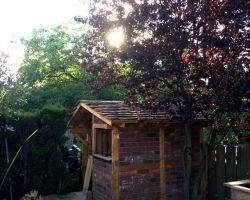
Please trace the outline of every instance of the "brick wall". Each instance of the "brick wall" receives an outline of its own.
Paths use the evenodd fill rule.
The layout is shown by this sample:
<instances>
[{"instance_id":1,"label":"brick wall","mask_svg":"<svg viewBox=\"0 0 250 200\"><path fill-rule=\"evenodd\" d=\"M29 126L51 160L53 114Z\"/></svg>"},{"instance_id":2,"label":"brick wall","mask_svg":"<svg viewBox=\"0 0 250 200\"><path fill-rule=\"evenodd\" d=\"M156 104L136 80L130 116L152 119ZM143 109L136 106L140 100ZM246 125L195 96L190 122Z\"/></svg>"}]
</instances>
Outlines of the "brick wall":
<instances>
[{"instance_id":1,"label":"brick wall","mask_svg":"<svg viewBox=\"0 0 250 200\"><path fill-rule=\"evenodd\" d=\"M128 128L124 129L120 129L119 132L119 162L120 166L125 165L131 164L150 163L159 163L159 135L158 130L155 131L154 129L150 130L151 129L133 128Z\"/></svg>"},{"instance_id":2,"label":"brick wall","mask_svg":"<svg viewBox=\"0 0 250 200\"><path fill-rule=\"evenodd\" d=\"M127 165L150 164L159 163L159 136L158 132L153 129L131 128L126 129L119 129L119 167ZM142 169L141 170L137 170L125 172L120 172L119 183L119 192L121 200L133 200L137 199L144 200L158 200L160 192L159 184L160 178L160 173L159 169L152 170Z\"/></svg>"},{"instance_id":3,"label":"brick wall","mask_svg":"<svg viewBox=\"0 0 250 200\"><path fill-rule=\"evenodd\" d=\"M165 158L167 166L166 167L166 183L167 199L183 200L184 192L183 185L184 181L183 170L183 152L185 141L184 125L180 125L172 129L168 129L164 131L166 132L165 139L165 145L166 153ZM192 176L193 176L192 180L194 180L196 175L198 171L197 166L200 160L200 138L199 129L192 129L192 145L191 149L192 161L195 164L192 168Z\"/></svg>"},{"instance_id":4,"label":"brick wall","mask_svg":"<svg viewBox=\"0 0 250 200\"><path fill-rule=\"evenodd\" d=\"M101 160L97 158L93 158L93 174L92 178L93 190L93 199L96 200L108 200L112 199L111 196L112 192L111 188L112 178L112 166L111 162Z\"/></svg>"},{"instance_id":5,"label":"brick wall","mask_svg":"<svg viewBox=\"0 0 250 200\"><path fill-rule=\"evenodd\" d=\"M183 161L182 163L183 157L183 151L185 138L184 135L184 127L182 126L178 126L173 129L166 129L165 132L165 149L166 155L165 153L166 167L166 195L167 199L182 200L183 200L183 167L182 169Z\"/></svg>"},{"instance_id":6,"label":"brick wall","mask_svg":"<svg viewBox=\"0 0 250 200\"><path fill-rule=\"evenodd\" d=\"M141 170L143 171L121 173L119 178L119 190L120 200L159 200L160 198L160 190L159 186L160 178L159 170L148 171L146 170Z\"/></svg>"},{"instance_id":7,"label":"brick wall","mask_svg":"<svg viewBox=\"0 0 250 200\"><path fill-rule=\"evenodd\" d=\"M159 163L159 129L152 127L145 128L139 128L119 129L119 162L120 166L143 164L155 164ZM176 200L183 200L183 165L182 161L183 159L183 151L185 138L184 133L184 126L179 125L174 128L165 130L165 148L166 156L165 154L166 166L166 195L167 199ZM120 199L132 200L137 199L159 199L160 191L160 169L153 169L147 170L131 170L128 172L120 172L119 185ZM192 147L192 155L195 160L199 160L200 156L199 133L194 133L193 140L194 144Z\"/></svg>"},{"instance_id":8,"label":"brick wall","mask_svg":"<svg viewBox=\"0 0 250 200\"><path fill-rule=\"evenodd\" d=\"M145 128L140 128L136 127L132 128L123 128L119 129L119 194L120 200L160 200L160 179L159 158L160 154L159 149L159 128L151 127L150 126ZM184 127L180 125L174 128L165 130L165 148L166 156L165 154L166 166L166 199L171 200L183 200L183 170L182 166L184 142L185 138L184 133ZM112 165L111 163L94 158L93 169L93 194L94 200L101 200L112 199ZM192 147L192 156L196 161L200 159L200 155L199 134L195 132L192 138L194 144ZM155 166L144 169L139 166Z\"/></svg>"}]
</instances>

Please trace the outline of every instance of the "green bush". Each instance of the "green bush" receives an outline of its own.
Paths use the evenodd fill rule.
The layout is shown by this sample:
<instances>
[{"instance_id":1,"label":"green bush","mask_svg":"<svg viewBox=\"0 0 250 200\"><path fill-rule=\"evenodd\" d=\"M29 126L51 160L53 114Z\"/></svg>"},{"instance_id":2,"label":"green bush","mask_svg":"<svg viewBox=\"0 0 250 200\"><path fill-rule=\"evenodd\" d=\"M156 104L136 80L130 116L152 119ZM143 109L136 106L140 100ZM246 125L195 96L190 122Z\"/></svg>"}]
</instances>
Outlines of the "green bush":
<instances>
[{"instance_id":1,"label":"green bush","mask_svg":"<svg viewBox=\"0 0 250 200\"><path fill-rule=\"evenodd\" d=\"M39 131L39 135L35 138L33 146L31 150L31 159L33 168L32 172L33 176L32 181L34 188L43 194L62 193L66 193L72 191L72 181L69 174L66 162L66 158L67 150L64 145L66 141L66 137L64 136L65 130L66 115L67 113L66 109L62 106L58 104L48 105L44 106L40 112L41 129Z\"/></svg>"}]
</instances>

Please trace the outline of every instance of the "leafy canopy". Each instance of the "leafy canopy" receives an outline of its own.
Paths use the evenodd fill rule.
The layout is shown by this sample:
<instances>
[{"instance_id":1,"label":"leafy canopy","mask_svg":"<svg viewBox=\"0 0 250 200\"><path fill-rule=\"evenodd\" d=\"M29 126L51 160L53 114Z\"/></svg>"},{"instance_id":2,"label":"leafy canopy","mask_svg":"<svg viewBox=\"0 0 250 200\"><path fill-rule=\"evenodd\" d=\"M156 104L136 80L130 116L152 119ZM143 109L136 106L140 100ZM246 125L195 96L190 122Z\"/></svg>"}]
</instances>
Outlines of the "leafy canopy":
<instances>
[{"instance_id":1,"label":"leafy canopy","mask_svg":"<svg viewBox=\"0 0 250 200\"><path fill-rule=\"evenodd\" d=\"M247 49L246 45L247 31L247 21L246 2L233 0L217 1L208 0L188 1L184 0L170 1L100 1L96 0L91 11L90 23L94 31L93 36L88 42L88 48L83 50L84 61L83 68L100 77L105 84L122 83L129 91L130 103L138 103L142 106L151 107L156 110L165 110L173 115L179 115L183 121L192 121L201 116L214 120L223 114L233 115L236 120L241 112L245 111L246 105L245 97L248 89L248 81L249 69L247 65ZM116 27L123 27L126 35L126 42L118 49L113 48L107 41L107 34Z\"/></svg>"}]
</instances>

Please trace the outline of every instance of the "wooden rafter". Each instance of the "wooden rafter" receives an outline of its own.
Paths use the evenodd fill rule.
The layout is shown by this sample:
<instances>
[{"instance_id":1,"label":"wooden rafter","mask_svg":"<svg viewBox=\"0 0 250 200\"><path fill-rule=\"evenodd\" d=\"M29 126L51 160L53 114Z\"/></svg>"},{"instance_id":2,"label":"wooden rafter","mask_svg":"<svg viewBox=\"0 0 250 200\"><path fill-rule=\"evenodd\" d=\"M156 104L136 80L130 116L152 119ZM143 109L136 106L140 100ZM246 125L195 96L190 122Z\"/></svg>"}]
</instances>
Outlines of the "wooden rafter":
<instances>
[{"instance_id":1,"label":"wooden rafter","mask_svg":"<svg viewBox=\"0 0 250 200\"><path fill-rule=\"evenodd\" d=\"M87 104L81 103L80 105L88 111L100 119L106 123L111 126L112 124L111 120L106 118L101 114L93 109L89 106Z\"/></svg>"}]
</instances>

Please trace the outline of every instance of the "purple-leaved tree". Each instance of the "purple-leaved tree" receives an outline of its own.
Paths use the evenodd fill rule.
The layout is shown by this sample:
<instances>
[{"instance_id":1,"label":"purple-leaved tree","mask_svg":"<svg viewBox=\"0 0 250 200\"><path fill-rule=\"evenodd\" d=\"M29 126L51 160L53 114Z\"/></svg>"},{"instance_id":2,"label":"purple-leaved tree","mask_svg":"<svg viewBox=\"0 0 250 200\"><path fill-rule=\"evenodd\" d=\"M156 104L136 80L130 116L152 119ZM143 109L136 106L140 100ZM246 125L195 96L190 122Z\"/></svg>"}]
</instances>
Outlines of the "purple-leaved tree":
<instances>
[{"instance_id":1,"label":"purple-leaved tree","mask_svg":"<svg viewBox=\"0 0 250 200\"><path fill-rule=\"evenodd\" d=\"M102 83L98 85L98 90L108 84L123 84L128 90L129 94L128 103L150 108L155 112L159 110L164 110L185 123L185 127L184 168L185 189L186 199L205 199L206 176L205 172L207 155L215 148L216 141L223 139L231 129L235 133L243 133L247 110L249 81L249 70L247 40L249 33L249 18L247 12L247 2L243 0L142 0L123 0L119 1L105 0L94 0L91 9L91 14L89 21L91 27L88 41L82 52L82 66L89 72L99 77ZM192 125L200 116L208 119L210 130L208 138L203 147L204 163L197 179L197 186L191 187L191 174L192 158L190 154L191 144ZM118 36L112 35L112 37L118 37L117 42L121 41L122 36L124 40L122 44L112 46L109 42L111 32L118 29L123 31Z\"/></svg>"}]
</instances>

